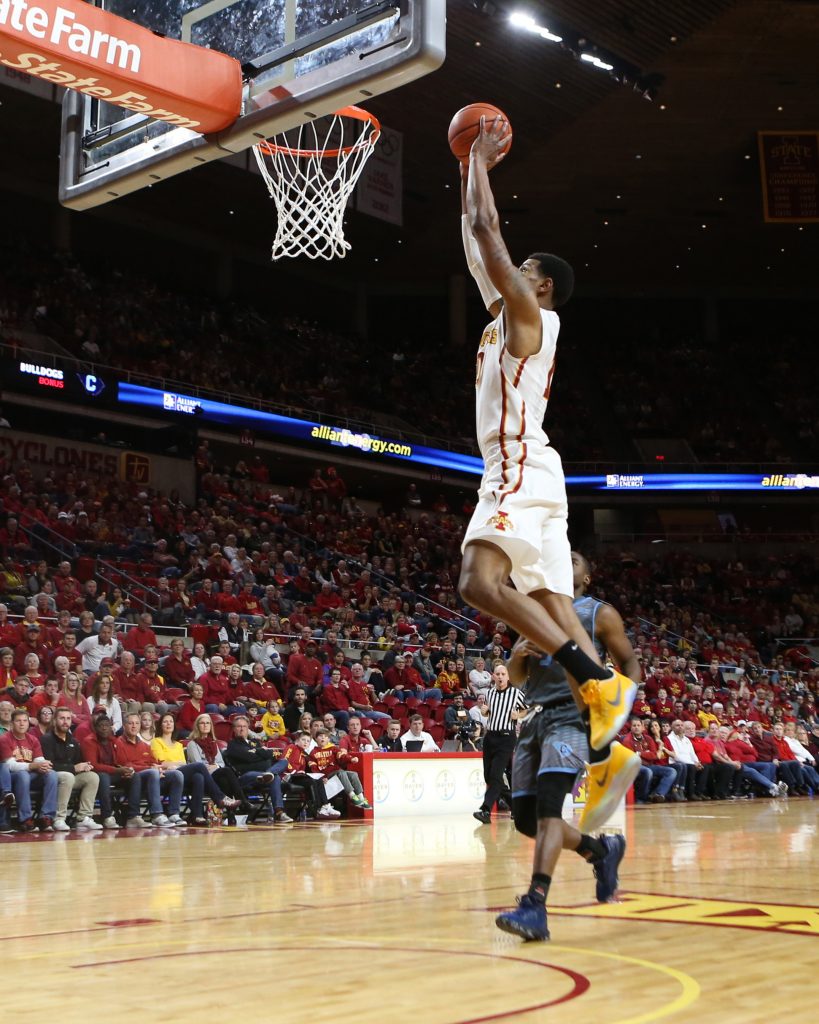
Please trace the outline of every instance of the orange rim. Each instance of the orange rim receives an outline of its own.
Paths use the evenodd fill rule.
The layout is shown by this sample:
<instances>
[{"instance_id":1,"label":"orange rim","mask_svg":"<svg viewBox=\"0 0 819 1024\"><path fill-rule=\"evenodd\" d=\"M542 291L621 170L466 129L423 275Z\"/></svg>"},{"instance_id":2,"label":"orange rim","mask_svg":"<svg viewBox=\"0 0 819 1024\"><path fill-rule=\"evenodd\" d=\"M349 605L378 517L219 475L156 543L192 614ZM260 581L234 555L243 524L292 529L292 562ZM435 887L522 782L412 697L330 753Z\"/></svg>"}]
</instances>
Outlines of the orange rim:
<instances>
[{"instance_id":1,"label":"orange rim","mask_svg":"<svg viewBox=\"0 0 819 1024\"><path fill-rule=\"evenodd\" d=\"M330 158L336 157L340 154L348 154L364 148L369 145L375 144L381 132L380 122L373 114L356 106L348 106L334 112L333 116L346 117L364 122L369 122L372 130L366 138L360 139L353 145L331 149L307 149L289 146L270 141L263 141L258 144L258 148L267 155L283 154L298 158L304 158L321 156Z\"/></svg>"}]
</instances>

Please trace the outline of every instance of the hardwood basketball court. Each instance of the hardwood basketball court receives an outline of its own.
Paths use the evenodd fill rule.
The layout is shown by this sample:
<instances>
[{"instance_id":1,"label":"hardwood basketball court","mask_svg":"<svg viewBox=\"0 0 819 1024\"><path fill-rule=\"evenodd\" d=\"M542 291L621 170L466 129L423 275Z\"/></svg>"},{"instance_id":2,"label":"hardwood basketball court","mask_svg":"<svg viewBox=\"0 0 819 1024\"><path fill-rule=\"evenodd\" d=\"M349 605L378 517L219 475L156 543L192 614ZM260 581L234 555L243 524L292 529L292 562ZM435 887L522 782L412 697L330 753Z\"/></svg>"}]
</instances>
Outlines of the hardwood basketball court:
<instances>
[{"instance_id":1,"label":"hardwood basketball court","mask_svg":"<svg viewBox=\"0 0 819 1024\"><path fill-rule=\"evenodd\" d=\"M449 1024L501 1021L630 1024L660 1020L753 1024L777 1017L799 1022L814 1019L809 979L819 951L819 897L816 879L816 803L807 799L640 808L627 812L629 848L621 873L622 904L597 906L590 869L575 855L564 855L552 887L549 943L524 944L495 929L494 913L510 905L529 880L531 844L516 834L507 816L483 827L470 817L397 819L378 823L311 823L241 830L124 832L1 838L4 881L1 898L5 1020L110 1021L136 1011L158 1022L292 1020Z\"/></svg>"}]
</instances>

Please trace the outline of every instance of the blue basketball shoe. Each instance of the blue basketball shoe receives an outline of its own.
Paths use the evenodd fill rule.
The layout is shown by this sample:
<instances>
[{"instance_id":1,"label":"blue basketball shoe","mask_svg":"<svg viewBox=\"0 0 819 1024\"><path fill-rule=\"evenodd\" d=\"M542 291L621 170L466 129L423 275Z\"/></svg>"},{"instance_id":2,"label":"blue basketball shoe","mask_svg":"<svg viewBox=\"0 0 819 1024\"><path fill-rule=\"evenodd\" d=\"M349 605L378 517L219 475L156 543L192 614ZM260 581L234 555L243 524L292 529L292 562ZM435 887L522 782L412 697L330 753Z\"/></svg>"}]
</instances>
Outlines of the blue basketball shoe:
<instances>
[{"instance_id":1,"label":"blue basketball shoe","mask_svg":"<svg viewBox=\"0 0 819 1024\"><path fill-rule=\"evenodd\" d=\"M504 931L518 936L528 941L547 941L550 937L547 925L547 917L545 905L533 899L527 894L517 898L517 909L500 914L496 917L495 922L498 928Z\"/></svg>"},{"instance_id":2,"label":"blue basketball shoe","mask_svg":"<svg viewBox=\"0 0 819 1024\"><path fill-rule=\"evenodd\" d=\"M626 850L626 842L623 835L604 835L599 837L606 850L605 856L593 868L596 881L596 898L599 903L613 902L618 886L618 869Z\"/></svg>"}]
</instances>

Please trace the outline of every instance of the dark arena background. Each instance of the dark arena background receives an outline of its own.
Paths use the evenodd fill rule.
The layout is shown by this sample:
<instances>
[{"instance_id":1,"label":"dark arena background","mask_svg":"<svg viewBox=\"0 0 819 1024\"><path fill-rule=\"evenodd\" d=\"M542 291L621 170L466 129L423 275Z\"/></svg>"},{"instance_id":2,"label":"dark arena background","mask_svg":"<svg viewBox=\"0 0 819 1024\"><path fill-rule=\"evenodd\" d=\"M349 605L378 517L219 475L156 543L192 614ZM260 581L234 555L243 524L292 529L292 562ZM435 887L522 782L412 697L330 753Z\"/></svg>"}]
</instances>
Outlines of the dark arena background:
<instances>
[{"instance_id":1,"label":"dark arena background","mask_svg":"<svg viewBox=\"0 0 819 1024\"><path fill-rule=\"evenodd\" d=\"M380 85L357 100L380 121L381 135L343 217L349 252L337 260L269 259L277 215L247 142L208 136L201 166L180 165L84 207L61 205L69 95L97 172L132 147L162 147L180 131L78 95L4 62L5 32L36 5L0 1L0 673L0 923L8 1019L107 1021L141 1010L164 1022L271 1017L462 1024L495 1021L635 1024L658 1020L745 1023L814 1020L811 969L819 936L816 840L819 742L819 438L816 343L819 314L819 4L802 0L448 0L444 62L395 88ZM459 169L446 143L451 115L473 101L498 105L515 129L510 155L490 174L503 237L516 263L535 251L557 252L574 266L577 286L562 319L545 428L566 472L570 542L590 563L588 594L619 612L641 687L619 736L644 768L601 834L626 839L616 896L598 901L591 867L566 849L548 892L550 942L523 943L494 926L529 884L534 844L512 822L509 768L485 809L486 696L493 665L508 664L517 633L460 596L461 544L484 468L475 439L475 353L488 317L463 259ZM364 19L371 50L400 45L412 11L443 12L444 0L380 4L244 0L224 3L99 4L160 34L229 52L243 64L246 113L278 72L262 58L275 50L290 75L319 75L322 90L361 47L347 20ZM588 793L582 775L563 808L566 823L583 813ZM682 761L674 722L687 724L693 761ZM310 38L333 35L317 58ZM116 738L98 734L102 714Z\"/></svg>"}]
</instances>

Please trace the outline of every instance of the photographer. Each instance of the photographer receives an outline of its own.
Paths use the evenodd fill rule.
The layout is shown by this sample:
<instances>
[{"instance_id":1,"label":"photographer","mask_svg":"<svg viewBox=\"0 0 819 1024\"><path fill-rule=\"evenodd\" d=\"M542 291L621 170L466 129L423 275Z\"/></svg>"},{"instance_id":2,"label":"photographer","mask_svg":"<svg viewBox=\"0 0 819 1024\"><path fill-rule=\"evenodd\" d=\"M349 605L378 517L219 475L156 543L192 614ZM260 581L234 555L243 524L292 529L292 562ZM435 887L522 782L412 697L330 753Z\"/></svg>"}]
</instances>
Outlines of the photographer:
<instances>
[{"instance_id":1,"label":"photographer","mask_svg":"<svg viewBox=\"0 0 819 1024\"><path fill-rule=\"evenodd\" d=\"M447 739L456 741L456 750L471 750L476 752L479 748L478 743L481 732L480 725L470 717L465 707L463 694L455 693L453 703L446 709L444 721Z\"/></svg>"}]
</instances>

